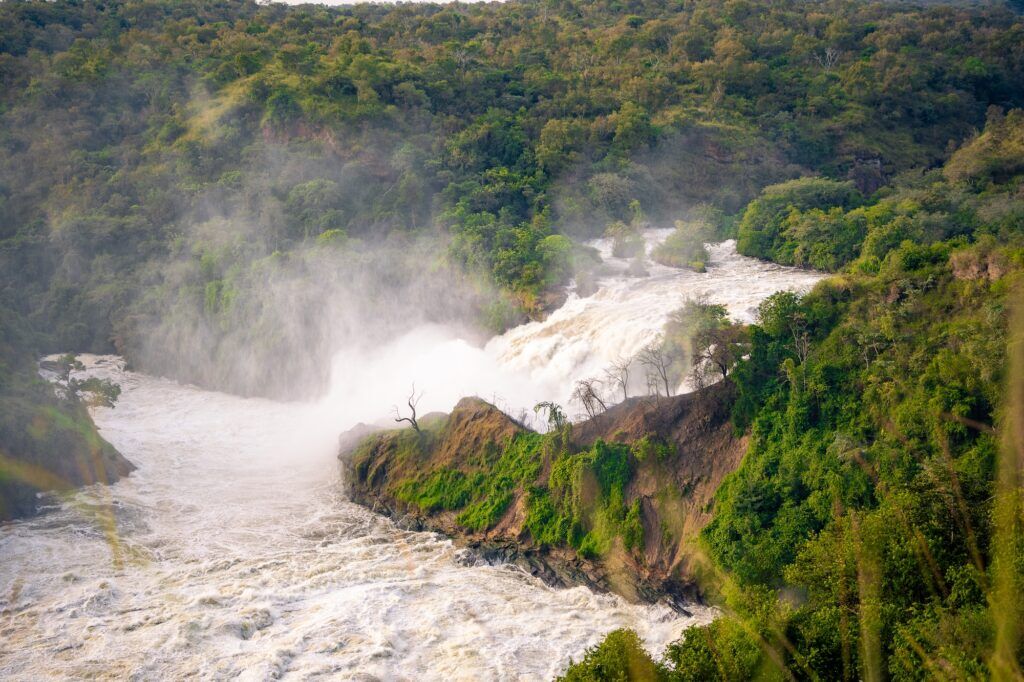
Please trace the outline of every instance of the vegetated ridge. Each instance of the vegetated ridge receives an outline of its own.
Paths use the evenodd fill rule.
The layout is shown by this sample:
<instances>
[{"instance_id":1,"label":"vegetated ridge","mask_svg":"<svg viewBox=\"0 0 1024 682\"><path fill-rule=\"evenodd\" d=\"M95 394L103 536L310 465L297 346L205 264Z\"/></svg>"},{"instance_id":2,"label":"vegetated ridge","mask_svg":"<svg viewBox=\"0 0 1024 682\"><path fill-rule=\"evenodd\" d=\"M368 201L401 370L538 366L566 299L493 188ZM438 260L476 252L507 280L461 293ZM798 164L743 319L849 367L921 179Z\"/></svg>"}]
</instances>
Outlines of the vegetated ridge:
<instances>
[{"instance_id":1,"label":"vegetated ridge","mask_svg":"<svg viewBox=\"0 0 1024 682\"><path fill-rule=\"evenodd\" d=\"M747 440L735 437L729 418L734 386L722 382L700 392L681 396L632 398L587 421L544 434L532 432L480 398L463 398L450 414L424 418L420 434L410 428L375 433L360 440L343 439L342 458L346 465L345 481L353 499L413 527L438 531L461 540L484 556L514 561L553 584L586 584L636 600L653 601L667 595L678 605L697 596L686 548L708 520L707 505L723 477L737 466Z\"/></svg>"}]
</instances>

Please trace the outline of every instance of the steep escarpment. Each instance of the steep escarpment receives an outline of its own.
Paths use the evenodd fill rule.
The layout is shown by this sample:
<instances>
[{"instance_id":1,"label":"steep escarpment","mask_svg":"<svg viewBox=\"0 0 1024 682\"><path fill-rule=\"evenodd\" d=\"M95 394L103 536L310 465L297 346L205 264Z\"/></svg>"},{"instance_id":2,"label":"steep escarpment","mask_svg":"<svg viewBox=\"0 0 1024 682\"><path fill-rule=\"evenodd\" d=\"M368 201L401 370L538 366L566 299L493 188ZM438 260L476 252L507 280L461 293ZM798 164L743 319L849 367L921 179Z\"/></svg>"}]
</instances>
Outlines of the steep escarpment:
<instances>
[{"instance_id":1,"label":"steep escarpment","mask_svg":"<svg viewBox=\"0 0 1024 682\"><path fill-rule=\"evenodd\" d=\"M459 539L486 556L512 560L554 584L586 584L613 591L633 600L654 600L663 595L693 597L696 593L688 548L689 542L708 520L707 506L721 479L738 465L746 440L735 436L728 418L734 387L724 382L694 394L664 398L633 398L588 421L539 434L522 426L491 405L477 398L463 398L449 415L422 420L419 433L412 429L377 432L342 450L341 457L347 466L346 482L353 500L390 515L408 526L438 531Z\"/></svg>"}]
</instances>

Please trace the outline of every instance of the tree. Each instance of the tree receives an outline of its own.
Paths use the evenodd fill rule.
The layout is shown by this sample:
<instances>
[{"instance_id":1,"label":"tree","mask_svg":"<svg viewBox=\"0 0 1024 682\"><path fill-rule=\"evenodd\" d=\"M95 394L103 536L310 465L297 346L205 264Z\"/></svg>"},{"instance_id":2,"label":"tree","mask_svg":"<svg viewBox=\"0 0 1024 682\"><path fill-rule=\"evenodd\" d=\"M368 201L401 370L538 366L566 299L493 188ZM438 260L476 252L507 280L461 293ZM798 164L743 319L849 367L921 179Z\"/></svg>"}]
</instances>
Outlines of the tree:
<instances>
[{"instance_id":1,"label":"tree","mask_svg":"<svg viewBox=\"0 0 1024 682\"><path fill-rule=\"evenodd\" d=\"M545 410L547 414L547 421L549 428L554 431L560 431L567 423L566 417L560 405L556 403L548 401L544 401L536 404L533 411L538 414Z\"/></svg>"},{"instance_id":2,"label":"tree","mask_svg":"<svg viewBox=\"0 0 1024 682\"><path fill-rule=\"evenodd\" d=\"M264 121L269 125L280 128L289 124L302 114L301 108L292 93L284 89L279 89L267 98Z\"/></svg>"},{"instance_id":3,"label":"tree","mask_svg":"<svg viewBox=\"0 0 1024 682\"><path fill-rule=\"evenodd\" d=\"M793 211L808 211L812 209L828 209L834 207L849 209L860 203L862 198L852 182L842 182L816 177L804 177L764 188L760 196L748 205L739 224L737 240L737 250L744 255L770 259L786 264L793 264L793 252L798 244L786 232L786 220Z\"/></svg>"},{"instance_id":4,"label":"tree","mask_svg":"<svg viewBox=\"0 0 1024 682\"><path fill-rule=\"evenodd\" d=\"M805 362L810 349L810 335L808 329L808 320L800 305L800 298L797 294L790 292L777 292L763 301L758 308L758 320L760 325L771 337L782 339L788 336L791 340L791 348L801 364Z\"/></svg>"},{"instance_id":5,"label":"tree","mask_svg":"<svg viewBox=\"0 0 1024 682\"><path fill-rule=\"evenodd\" d=\"M652 124L648 112L638 105L632 102L625 102L619 110L612 117L615 127L614 132L613 147L618 150L626 151L643 147L653 142L656 137L656 130Z\"/></svg>"},{"instance_id":6,"label":"tree","mask_svg":"<svg viewBox=\"0 0 1024 682\"><path fill-rule=\"evenodd\" d=\"M416 412L416 408L420 399L422 398L422 391L418 396L416 393L415 385L413 382L411 392L407 399L407 403L411 412L411 416L402 416L397 406L393 406L393 410L395 414L394 422L408 422L418 435L422 433L417 421Z\"/></svg>"},{"instance_id":7,"label":"tree","mask_svg":"<svg viewBox=\"0 0 1024 682\"><path fill-rule=\"evenodd\" d=\"M114 407L121 393L121 387L108 379L101 379L94 376L84 380L71 378L68 383L68 388L71 395L91 406Z\"/></svg>"},{"instance_id":8,"label":"tree","mask_svg":"<svg viewBox=\"0 0 1024 682\"><path fill-rule=\"evenodd\" d=\"M600 380L593 378L586 378L576 382L572 397L573 400L583 406L588 416L592 418L599 414L607 409L606 404L600 395L599 389L601 384Z\"/></svg>"},{"instance_id":9,"label":"tree","mask_svg":"<svg viewBox=\"0 0 1024 682\"><path fill-rule=\"evenodd\" d=\"M644 244L643 239L634 225L628 225L621 221L615 221L607 225L604 236L612 240L612 255L617 258L630 258L642 254L644 250Z\"/></svg>"},{"instance_id":10,"label":"tree","mask_svg":"<svg viewBox=\"0 0 1024 682\"><path fill-rule=\"evenodd\" d=\"M838 63L839 53L837 49L831 46L826 48L820 53L815 53L814 55L815 59L825 72L826 73L830 73L836 65Z\"/></svg>"},{"instance_id":11,"label":"tree","mask_svg":"<svg viewBox=\"0 0 1024 682\"><path fill-rule=\"evenodd\" d=\"M653 248L651 254L651 259L655 262L666 266L682 268L687 267L702 271L709 258L704 242L714 241L713 231L708 223L698 220L688 222L676 221L675 230L664 241Z\"/></svg>"},{"instance_id":12,"label":"tree","mask_svg":"<svg viewBox=\"0 0 1024 682\"><path fill-rule=\"evenodd\" d=\"M648 387L654 389L655 395L659 395L660 386L664 386L665 396L671 396L670 379L672 363L672 358L666 346L664 336L644 347L636 356L637 361L645 368Z\"/></svg>"},{"instance_id":13,"label":"tree","mask_svg":"<svg viewBox=\"0 0 1024 682\"><path fill-rule=\"evenodd\" d=\"M650 657L637 634L631 630L622 629L611 632L602 643L587 650L582 660L570 667L562 677L558 678L559 682L578 682L594 680L641 680L653 682L664 679L670 679L667 671Z\"/></svg>"},{"instance_id":14,"label":"tree","mask_svg":"<svg viewBox=\"0 0 1024 682\"><path fill-rule=\"evenodd\" d=\"M572 252L573 248L572 241L563 235L549 235L541 239L537 247L537 251L546 274L545 283L551 286L561 284L571 277L573 266Z\"/></svg>"},{"instance_id":15,"label":"tree","mask_svg":"<svg viewBox=\"0 0 1024 682\"><path fill-rule=\"evenodd\" d=\"M622 391L623 400L628 399L628 387L631 367L633 362L633 358L626 358L618 355L611 363L609 367L604 370L605 375L610 383Z\"/></svg>"},{"instance_id":16,"label":"tree","mask_svg":"<svg viewBox=\"0 0 1024 682\"><path fill-rule=\"evenodd\" d=\"M688 300L684 306L672 314L666 327L675 345L686 349L698 384L703 386L709 376L717 375L724 380L743 353L746 345L746 334L743 326L730 322L726 306L710 303L703 299Z\"/></svg>"}]
</instances>

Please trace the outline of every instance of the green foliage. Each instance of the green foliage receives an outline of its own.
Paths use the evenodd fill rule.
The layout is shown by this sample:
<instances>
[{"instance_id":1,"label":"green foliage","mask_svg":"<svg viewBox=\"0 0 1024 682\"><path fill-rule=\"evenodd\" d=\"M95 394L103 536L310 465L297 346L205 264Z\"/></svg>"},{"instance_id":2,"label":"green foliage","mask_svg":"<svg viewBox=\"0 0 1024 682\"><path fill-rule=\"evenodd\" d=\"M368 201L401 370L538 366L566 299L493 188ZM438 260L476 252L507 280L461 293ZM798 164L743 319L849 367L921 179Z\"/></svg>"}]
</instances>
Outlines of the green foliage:
<instances>
[{"instance_id":1,"label":"green foliage","mask_svg":"<svg viewBox=\"0 0 1024 682\"><path fill-rule=\"evenodd\" d=\"M744 625L728 618L721 618L709 624L688 629L681 640L669 646L666 652L666 658L673 666L671 679L683 682L704 682L710 680L784 679L780 674L773 675L766 669L763 654L756 639Z\"/></svg>"},{"instance_id":2,"label":"green foliage","mask_svg":"<svg viewBox=\"0 0 1024 682\"><path fill-rule=\"evenodd\" d=\"M443 467L397 482L395 497L427 513L445 510L458 510L457 523L472 531L483 531L493 527L505 514L517 491L526 493L525 527L538 546L570 546L586 557L597 557L608 552L617 538L622 538L623 546L629 551L642 548L643 536L639 503L625 504L625 488L632 476L629 446L599 441L587 450L575 452L565 449L565 436L560 430L548 434L520 433L493 455L486 452L467 457L454 468ZM541 476L545 459L550 460L550 474L546 479Z\"/></svg>"},{"instance_id":3,"label":"green foliage","mask_svg":"<svg viewBox=\"0 0 1024 682\"><path fill-rule=\"evenodd\" d=\"M486 530L495 524L505 512L516 489L535 480L541 467L540 451L545 437L538 434L519 434L507 444L496 459L489 458L486 453L478 453L477 457L471 458L463 465L466 470L443 468L398 482L395 496L427 513L443 510L462 510L456 519L459 523L474 531Z\"/></svg>"},{"instance_id":4,"label":"green foliage","mask_svg":"<svg viewBox=\"0 0 1024 682\"><path fill-rule=\"evenodd\" d=\"M675 359L675 372L680 376L692 375L699 385L704 385L714 378L725 378L748 349L747 332L742 326L731 322L725 306L701 300L690 299L680 308L670 314L665 326L664 343L667 350Z\"/></svg>"},{"instance_id":5,"label":"green foliage","mask_svg":"<svg viewBox=\"0 0 1024 682\"><path fill-rule=\"evenodd\" d=\"M567 418L561 406L553 402L548 401L544 401L534 405L534 412L539 415L543 410L547 415L547 423L550 430L560 432L565 428L568 423Z\"/></svg>"},{"instance_id":6,"label":"green foliage","mask_svg":"<svg viewBox=\"0 0 1024 682\"><path fill-rule=\"evenodd\" d=\"M732 411L735 423L750 432L750 446L739 468L725 479L715 495L712 519L700 537L713 562L724 614L710 625L691 629L665 653L671 677L688 680L777 679L981 679L1000 674L1016 677L1024 662L1022 641L1005 636L1007 624L1021 621L1024 568L1019 521L1000 532L997 501L1003 493L996 482L1000 430L1016 418L1004 395L1009 334L1007 312L1019 291L1024 265L1024 224L1008 198L1024 184L1024 170L992 144L997 138L1012 148L1024 118L995 111L985 132L958 152L945 170L905 176L861 207L849 209L844 191L836 196L839 206L787 207L789 225L812 220L820 234L806 233L772 255L841 253L847 270L804 296L781 292L765 299L749 332L749 349L731 374L739 395ZM836 224L857 221L866 235L860 247ZM764 197L752 202L743 219L764 211ZM1004 658L996 665L1000 627ZM1006 581L998 600L993 585ZM1007 494L1019 504L1019 488Z\"/></svg>"},{"instance_id":7,"label":"green foliage","mask_svg":"<svg viewBox=\"0 0 1024 682\"><path fill-rule=\"evenodd\" d=\"M650 460L663 461L673 454L673 448L668 444L663 442L649 434L647 434L632 443L630 447L631 453L638 462L644 462Z\"/></svg>"},{"instance_id":8,"label":"green foliage","mask_svg":"<svg viewBox=\"0 0 1024 682\"><path fill-rule=\"evenodd\" d=\"M631 681L650 682L670 679L665 669L650 657L636 633L632 630L620 629L612 632L598 645L588 650L581 661L570 666L566 673L557 679L563 682Z\"/></svg>"},{"instance_id":9,"label":"green foliage","mask_svg":"<svg viewBox=\"0 0 1024 682\"><path fill-rule=\"evenodd\" d=\"M309 348L321 334L284 340L281 319L248 324L257 304L248 300L274 267L315 243L340 251L402 235L444 233L448 261L505 290L479 307L492 329L542 312L573 271L564 235L595 237L609 222L666 224L699 205L721 226L765 186L811 172L827 177L788 189L799 211L826 211L790 219L785 206L770 209L769 238L741 229L747 252L813 267L840 268L858 241L872 244L862 267L874 268L892 245L932 231L930 208L898 207L899 218L872 229L872 216L832 215L813 188L852 180L865 195L902 170L935 164L982 123L989 105L1024 105L1024 73L1016 50L1024 30L1017 14L998 6L947 7L831 0L816 13L791 0L752 12L729 3L634 3L627 10L612 2L475 4L456 14L429 6L298 8L258 4L151 1L86 3L0 2L0 289L18 291L16 310L44 335L45 349L125 352L137 366L183 373L234 357L276 355L288 377L325 359L278 352L287 343ZM1017 138L994 127L948 169L979 183L1013 174ZM986 225L1019 224L1020 210L1009 194L985 201ZM698 268L702 256L677 235L660 251L666 262ZM165 330L147 336L151 320L171 317L205 341L192 346ZM278 382L251 384L200 370L187 377L254 393ZM194 268L187 254L216 250L216 269ZM845 236L831 244L822 236L836 229Z\"/></svg>"},{"instance_id":10,"label":"green foliage","mask_svg":"<svg viewBox=\"0 0 1024 682\"><path fill-rule=\"evenodd\" d=\"M571 276L574 270L573 252L574 248L571 240L562 235L550 235L541 239L537 247L538 254L546 276L542 286L545 290L566 282Z\"/></svg>"},{"instance_id":11,"label":"green foliage","mask_svg":"<svg viewBox=\"0 0 1024 682\"><path fill-rule=\"evenodd\" d=\"M938 666L957 678L984 674L992 646L992 615L983 585L991 583L992 504L997 444L989 426L999 421L1007 338L1005 309L1008 278L1020 278L1010 254L1021 248L1022 233L1000 230L1004 246L996 246L976 209L1020 184L1021 177L980 184L947 170L945 176L932 176L923 186L911 178L870 205L845 214L864 221L868 237L851 273L802 297L779 293L761 304L758 324L751 329L751 350L733 375L740 394L735 415L739 424L751 423L751 446L740 468L726 479L715 496L714 518L701 535L711 555L742 587L726 600L735 608L754 589L782 589L804 595L795 610L776 607L792 651L782 655L788 665L830 680L886 674L895 679L923 679ZM687 667L697 671L723 658L722 648L705 649L696 633L682 644ZM845 207L802 212L801 219L840 216ZM733 666L743 657L736 653L724 657ZM957 160L957 168L968 166L967 152ZM735 629L728 619L715 626ZM903 239L881 237L902 231Z\"/></svg>"},{"instance_id":12,"label":"green foliage","mask_svg":"<svg viewBox=\"0 0 1024 682\"><path fill-rule=\"evenodd\" d=\"M605 229L604 236L612 241L612 256L619 258L632 258L644 252L644 240L635 224L627 224L621 221L616 221L609 224Z\"/></svg>"},{"instance_id":13,"label":"green foliage","mask_svg":"<svg viewBox=\"0 0 1024 682\"><path fill-rule=\"evenodd\" d=\"M545 439L538 434L518 434L506 447L495 463L480 475L480 481L475 487L476 493L473 500L457 518L458 522L472 530L481 531L492 527L504 514L517 488L521 488L536 479L540 471L542 461L539 455Z\"/></svg>"},{"instance_id":14,"label":"green foliage","mask_svg":"<svg viewBox=\"0 0 1024 682\"><path fill-rule=\"evenodd\" d=\"M951 182L992 183L997 184L1004 183L1015 175L1024 172L1024 110L1014 110L1005 115L1000 109L994 108L989 111L987 124L983 133L955 153L944 167L944 174Z\"/></svg>"},{"instance_id":15,"label":"green foliage","mask_svg":"<svg viewBox=\"0 0 1024 682\"><path fill-rule=\"evenodd\" d=\"M818 226L816 222L826 217L830 219L843 214L824 213L821 209L848 209L860 202L860 196L852 182L838 182L822 178L803 178L765 188L757 199L751 202L743 214L739 227L737 248L742 254L773 260L784 264L823 267L832 263L834 268L854 258L859 241L856 229L842 224ZM801 213L816 211L801 221Z\"/></svg>"},{"instance_id":16,"label":"green foliage","mask_svg":"<svg viewBox=\"0 0 1024 682\"><path fill-rule=\"evenodd\" d=\"M834 272L856 257L866 234L866 226L860 216L845 213L841 207L834 207L826 211L811 209L804 212L792 211L785 220L782 233L787 243L782 249L789 250L792 242L791 264Z\"/></svg>"},{"instance_id":17,"label":"green foliage","mask_svg":"<svg viewBox=\"0 0 1024 682\"><path fill-rule=\"evenodd\" d=\"M433 472L421 480L406 480L399 484L396 491L396 497L405 502L411 504L428 513L443 510L461 509L471 500L474 485L477 481L469 478L460 471L449 469L441 469Z\"/></svg>"},{"instance_id":18,"label":"green foliage","mask_svg":"<svg viewBox=\"0 0 1024 682\"><path fill-rule=\"evenodd\" d=\"M608 552L616 538L623 535L627 549L641 546L643 533L639 525L639 507L634 511L632 520L627 518L631 510L625 506L625 488L632 475L628 446L597 441L590 449L575 453L561 451L552 463L550 476L546 484L532 489L528 498L526 526L537 543L543 545L568 545L578 550L582 556L595 557Z\"/></svg>"},{"instance_id":19,"label":"green foliage","mask_svg":"<svg viewBox=\"0 0 1024 682\"><path fill-rule=\"evenodd\" d=\"M78 395L86 395L87 404L113 407L120 395L121 389L119 385L107 379L101 379L93 377L83 380L72 379L69 383L69 390Z\"/></svg>"},{"instance_id":20,"label":"green foliage","mask_svg":"<svg viewBox=\"0 0 1024 682\"><path fill-rule=\"evenodd\" d=\"M676 221L675 229L663 242L652 249L651 258L656 263L673 267L688 267L702 272L709 258L704 244L714 240L714 234L710 225L701 221L695 222Z\"/></svg>"},{"instance_id":21,"label":"green foliage","mask_svg":"<svg viewBox=\"0 0 1024 682\"><path fill-rule=\"evenodd\" d=\"M641 509L640 500L634 500L626 514L622 522L621 531L624 545L627 551L642 550L643 548L644 535L641 517Z\"/></svg>"},{"instance_id":22,"label":"green foliage","mask_svg":"<svg viewBox=\"0 0 1024 682\"><path fill-rule=\"evenodd\" d=\"M291 92L281 89L270 94L266 99L264 122L272 127L283 128L298 119L302 115L301 107Z\"/></svg>"}]
</instances>

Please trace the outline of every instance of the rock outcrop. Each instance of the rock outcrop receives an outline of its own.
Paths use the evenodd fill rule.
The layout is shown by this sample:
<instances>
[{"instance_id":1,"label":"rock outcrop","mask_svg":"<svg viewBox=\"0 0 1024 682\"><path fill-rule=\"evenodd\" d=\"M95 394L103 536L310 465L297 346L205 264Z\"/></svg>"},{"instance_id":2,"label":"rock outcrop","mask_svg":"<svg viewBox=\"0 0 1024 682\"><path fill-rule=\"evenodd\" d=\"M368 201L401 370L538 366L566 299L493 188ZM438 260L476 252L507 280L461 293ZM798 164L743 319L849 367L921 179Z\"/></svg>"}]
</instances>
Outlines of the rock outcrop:
<instances>
[{"instance_id":1,"label":"rock outcrop","mask_svg":"<svg viewBox=\"0 0 1024 682\"><path fill-rule=\"evenodd\" d=\"M421 481L431 472L455 472L466 480L487 482L494 474L499 455L517 436L533 433L488 403L476 398L462 399L450 414L422 423L422 437L408 429L377 432L367 436L365 426L356 437L343 435L340 457L347 467L345 481L353 500L393 518L403 527L440 532L475 550L476 557L515 563L554 585L584 584L615 592L633 601L653 601L665 598L677 606L698 597L692 540L708 520L711 498L724 476L739 466L747 440L736 436L729 419L734 389L727 381L695 393L667 398L631 398L592 419L572 426L557 437L563 452L583 451L599 442L629 445L629 478L622 490L624 508L638 507L643 541L627 549L622 542L613 543L607 551L587 556L567 544L546 545L537 542L527 527L528 496L535 486L548 486L554 458L550 447L537 449L536 478L513 486L510 499L497 520L483 529L471 528L461 516L459 502L424 508L402 493L409 481Z\"/></svg>"},{"instance_id":2,"label":"rock outcrop","mask_svg":"<svg viewBox=\"0 0 1024 682\"><path fill-rule=\"evenodd\" d=\"M0 392L0 521L31 515L38 510L40 492L64 492L74 488L97 483L109 484L130 473L136 467L99 435L82 403L55 397L53 387L38 380Z\"/></svg>"},{"instance_id":3,"label":"rock outcrop","mask_svg":"<svg viewBox=\"0 0 1024 682\"><path fill-rule=\"evenodd\" d=\"M0 522L33 514L39 507L38 492L64 491L83 485L112 482L134 470L134 466L101 437L81 401L58 396L54 385L40 376L36 356L30 349L35 346L34 336L24 318L0 304ZM51 362L45 367L53 374L66 374L67 369L63 363Z\"/></svg>"}]
</instances>

